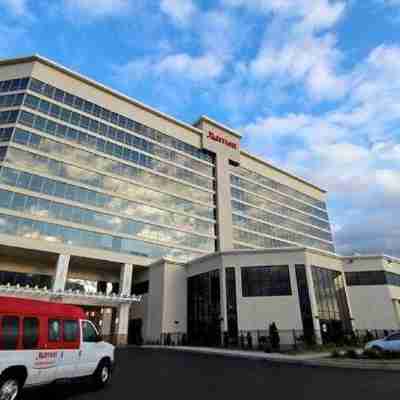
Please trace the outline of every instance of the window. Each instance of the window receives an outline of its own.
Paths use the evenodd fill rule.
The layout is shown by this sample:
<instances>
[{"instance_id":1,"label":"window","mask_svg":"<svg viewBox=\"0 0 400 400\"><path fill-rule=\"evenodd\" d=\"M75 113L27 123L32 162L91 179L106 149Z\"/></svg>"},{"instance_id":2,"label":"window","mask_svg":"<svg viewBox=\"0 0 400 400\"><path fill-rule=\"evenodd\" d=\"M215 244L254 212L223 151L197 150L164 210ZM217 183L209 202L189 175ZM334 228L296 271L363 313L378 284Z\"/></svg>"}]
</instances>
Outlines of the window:
<instances>
[{"instance_id":1,"label":"window","mask_svg":"<svg viewBox=\"0 0 400 400\"><path fill-rule=\"evenodd\" d=\"M396 334L391 335L386 339L389 341L399 341L400 339L400 333L396 333Z\"/></svg>"},{"instance_id":2,"label":"window","mask_svg":"<svg viewBox=\"0 0 400 400\"><path fill-rule=\"evenodd\" d=\"M78 341L79 337L79 326L77 321L71 320L67 320L63 322L63 329L64 327L63 333L63 337L64 341L69 342L73 342Z\"/></svg>"},{"instance_id":3,"label":"window","mask_svg":"<svg viewBox=\"0 0 400 400\"><path fill-rule=\"evenodd\" d=\"M318 311L319 321L342 321L345 330L351 330L350 314L344 284L343 274L339 271L329 269L315 266L311 267Z\"/></svg>"},{"instance_id":4,"label":"window","mask_svg":"<svg viewBox=\"0 0 400 400\"><path fill-rule=\"evenodd\" d=\"M61 337L61 325L60 320L53 319L49 319L48 324L48 340L52 342L55 342L60 341Z\"/></svg>"},{"instance_id":5,"label":"window","mask_svg":"<svg viewBox=\"0 0 400 400\"><path fill-rule=\"evenodd\" d=\"M352 286L383 285L387 283L384 271L359 271L355 272L347 272L346 277L347 285Z\"/></svg>"},{"instance_id":6,"label":"window","mask_svg":"<svg viewBox=\"0 0 400 400\"><path fill-rule=\"evenodd\" d=\"M144 282L137 283L133 285L133 288L132 293L137 295L141 295L145 294L149 292L149 281L142 281Z\"/></svg>"},{"instance_id":7,"label":"window","mask_svg":"<svg viewBox=\"0 0 400 400\"><path fill-rule=\"evenodd\" d=\"M26 349L35 349L38 347L39 337L39 320L36 318L24 318L23 323L23 348Z\"/></svg>"},{"instance_id":8,"label":"window","mask_svg":"<svg viewBox=\"0 0 400 400\"><path fill-rule=\"evenodd\" d=\"M245 267L241 268L243 297L279 296L288 296L292 295L290 280L289 267L287 266L263 266L259 267Z\"/></svg>"},{"instance_id":9,"label":"window","mask_svg":"<svg viewBox=\"0 0 400 400\"><path fill-rule=\"evenodd\" d=\"M1 324L1 334L0 349L5 350L12 350L16 349L18 345L19 327L19 318L16 316L3 316Z\"/></svg>"},{"instance_id":10,"label":"window","mask_svg":"<svg viewBox=\"0 0 400 400\"><path fill-rule=\"evenodd\" d=\"M87 321L83 321L82 325L83 337L83 341L86 342L97 342L98 340L98 334L97 332L91 323Z\"/></svg>"}]
</instances>

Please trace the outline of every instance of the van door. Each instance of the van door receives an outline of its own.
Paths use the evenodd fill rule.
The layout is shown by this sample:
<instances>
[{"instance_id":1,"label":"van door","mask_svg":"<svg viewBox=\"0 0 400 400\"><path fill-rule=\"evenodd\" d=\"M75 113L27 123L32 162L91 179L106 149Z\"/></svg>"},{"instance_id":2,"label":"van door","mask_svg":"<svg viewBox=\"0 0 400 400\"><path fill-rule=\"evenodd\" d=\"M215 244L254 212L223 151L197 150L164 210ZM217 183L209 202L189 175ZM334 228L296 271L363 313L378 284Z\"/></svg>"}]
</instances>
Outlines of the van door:
<instances>
[{"instance_id":1,"label":"van door","mask_svg":"<svg viewBox=\"0 0 400 400\"><path fill-rule=\"evenodd\" d=\"M48 376L48 372L43 372L38 361L40 333L40 322L38 317L24 317L22 321L22 351L25 364L28 370L28 375L26 385L42 383L42 380L47 381L47 379L52 380Z\"/></svg>"},{"instance_id":2,"label":"van door","mask_svg":"<svg viewBox=\"0 0 400 400\"><path fill-rule=\"evenodd\" d=\"M60 358L60 361L57 367L57 379L61 379L72 378L78 376L77 366L79 363L79 351L80 331L79 324L78 320L62 320L62 346Z\"/></svg>"},{"instance_id":3,"label":"van door","mask_svg":"<svg viewBox=\"0 0 400 400\"><path fill-rule=\"evenodd\" d=\"M99 346L99 335L94 325L90 321L84 320L81 323L81 335L82 339L80 349L80 358L78 368L78 376L87 376L93 374L98 364L99 360L99 356L98 352Z\"/></svg>"}]
</instances>

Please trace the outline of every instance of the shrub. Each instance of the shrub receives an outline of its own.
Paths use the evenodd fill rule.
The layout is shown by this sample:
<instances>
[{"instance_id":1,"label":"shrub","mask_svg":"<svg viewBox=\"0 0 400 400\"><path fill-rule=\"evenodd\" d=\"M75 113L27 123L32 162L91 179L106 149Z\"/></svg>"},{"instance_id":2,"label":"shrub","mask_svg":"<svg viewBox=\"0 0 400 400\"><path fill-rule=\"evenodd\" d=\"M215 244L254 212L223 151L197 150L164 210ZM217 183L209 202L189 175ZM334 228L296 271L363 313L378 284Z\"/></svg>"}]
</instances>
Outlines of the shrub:
<instances>
[{"instance_id":1,"label":"shrub","mask_svg":"<svg viewBox=\"0 0 400 400\"><path fill-rule=\"evenodd\" d=\"M331 357L334 358L340 358L341 356L341 354L338 349L334 349L331 354Z\"/></svg>"},{"instance_id":2,"label":"shrub","mask_svg":"<svg viewBox=\"0 0 400 400\"><path fill-rule=\"evenodd\" d=\"M378 351L375 349L365 349L363 353L364 357L368 358L369 359L382 359L383 355Z\"/></svg>"},{"instance_id":3,"label":"shrub","mask_svg":"<svg viewBox=\"0 0 400 400\"><path fill-rule=\"evenodd\" d=\"M348 349L346 353L346 357L353 359L358 359L359 357L359 356L356 350L352 349Z\"/></svg>"}]
</instances>

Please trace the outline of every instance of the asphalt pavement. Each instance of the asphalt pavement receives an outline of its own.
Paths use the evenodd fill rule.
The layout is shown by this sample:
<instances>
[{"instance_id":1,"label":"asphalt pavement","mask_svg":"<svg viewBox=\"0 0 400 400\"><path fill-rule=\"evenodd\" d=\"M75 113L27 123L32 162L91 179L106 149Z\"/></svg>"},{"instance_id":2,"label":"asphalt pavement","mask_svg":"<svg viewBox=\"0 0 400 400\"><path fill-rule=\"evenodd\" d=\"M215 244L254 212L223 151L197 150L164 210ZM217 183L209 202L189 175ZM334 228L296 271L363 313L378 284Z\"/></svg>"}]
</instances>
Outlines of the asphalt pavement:
<instances>
[{"instance_id":1,"label":"asphalt pavement","mask_svg":"<svg viewBox=\"0 0 400 400\"><path fill-rule=\"evenodd\" d=\"M88 383L57 384L38 389L28 389L23 393L22 400L123 400L127 399L154 400L162 398L174 400L213 400L238 399L242 400L257 399L292 399L345 400L350 399L377 400L379 396L400 396L400 376L398 372L382 372L342 369L322 367L299 366L287 364L272 363L268 361L240 359L215 355L195 354L155 349L126 348L117 350L117 366L111 384L104 389L95 392Z\"/></svg>"}]
</instances>

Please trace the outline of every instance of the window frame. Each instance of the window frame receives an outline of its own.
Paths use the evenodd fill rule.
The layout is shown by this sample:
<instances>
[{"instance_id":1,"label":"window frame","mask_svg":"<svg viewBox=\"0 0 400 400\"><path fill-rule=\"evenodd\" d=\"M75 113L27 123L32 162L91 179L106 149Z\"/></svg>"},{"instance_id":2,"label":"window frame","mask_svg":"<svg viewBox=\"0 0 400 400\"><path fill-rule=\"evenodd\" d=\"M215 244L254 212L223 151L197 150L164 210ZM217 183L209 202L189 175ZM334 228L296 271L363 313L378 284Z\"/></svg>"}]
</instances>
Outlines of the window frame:
<instances>
[{"instance_id":1,"label":"window frame","mask_svg":"<svg viewBox=\"0 0 400 400\"><path fill-rule=\"evenodd\" d=\"M25 350L34 350L39 348L40 334L40 320L38 317L26 316L28 317L23 317L22 326L22 348ZM26 324L25 326L26 321L35 321L37 325L34 329L36 329L36 335L35 339L37 339L31 343L34 343L30 345L26 345Z\"/></svg>"},{"instance_id":2,"label":"window frame","mask_svg":"<svg viewBox=\"0 0 400 400\"><path fill-rule=\"evenodd\" d=\"M50 318L48 319L47 328L47 338L49 343L60 343L62 340L62 319L58 318ZM50 323L57 321L59 325L59 330L58 337L57 339L53 339L50 335Z\"/></svg>"},{"instance_id":3,"label":"window frame","mask_svg":"<svg viewBox=\"0 0 400 400\"><path fill-rule=\"evenodd\" d=\"M75 319L66 319L62 321L62 328L63 326L62 332L62 336L63 342L70 343L75 343L79 341L80 337L79 325L79 321ZM66 325L70 323L72 323L76 325L76 333L75 331L76 336L72 339L67 337L66 334L67 331L66 326Z\"/></svg>"},{"instance_id":4,"label":"window frame","mask_svg":"<svg viewBox=\"0 0 400 400\"><path fill-rule=\"evenodd\" d=\"M10 351L19 349L20 345L21 333L21 324L20 317L16 315L3 315L1 316L0 317L0 350L3 351ZM6 346L4 331L4 321L9 319L13 319L17 321L17 334L15 338L15 346L11 347L12 346Z\"/></svg>"}]
</instances>

